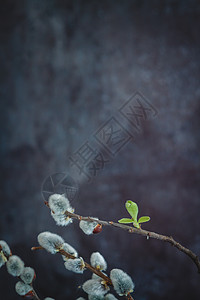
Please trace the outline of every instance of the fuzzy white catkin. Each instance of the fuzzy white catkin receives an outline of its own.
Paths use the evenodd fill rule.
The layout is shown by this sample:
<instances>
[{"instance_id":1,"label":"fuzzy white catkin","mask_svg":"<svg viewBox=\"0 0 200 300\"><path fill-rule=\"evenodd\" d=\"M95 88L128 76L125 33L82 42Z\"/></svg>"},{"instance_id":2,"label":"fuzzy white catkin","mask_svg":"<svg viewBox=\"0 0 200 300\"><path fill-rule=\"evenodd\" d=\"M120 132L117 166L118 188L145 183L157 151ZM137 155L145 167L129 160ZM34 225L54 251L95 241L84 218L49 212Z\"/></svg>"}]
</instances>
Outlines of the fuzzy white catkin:
<instances>
[{"instance_id":1,"label":"fuzzy white catkin","mask_svg":"<svg viewBox=\"0 0 200 300\"><path fill-rule=\"evenodd\" d=\"M109 294L106 295L104 299L105 300L118 300L115 296L109 293Z\"/></svg>"},{"instance_id":2,"label":"fuzzy white catkin","mask_svg":"<svg viewBox=\"0 0 200 300\"><path fill-rule=\"evenodd\" d=\"M72 223L73 221L73 219L69 217L64 214L58 214L60 215L53 213L51 210L51 215L58 226L66 226ZM75 211L72 208L71 211L69 210L71 212Z\"/></svg>"},{"instance_id":3,"label":"fuzzy white catkin","mask_svg":"<svg viewBox=\"0 0 200 300\"><path fill-rule=\"evenodd\" d=\"M8 258L11 254L11 253L10 249L8 245L5 241L1 240L0 243L1 248L0 253L0 267L1 267L7 262Z\"/></svg>"},{"instance_id":4,"label":"fuzzy white catkin","mask_svg":"<svg viewBox=\"0 0 200 300\"><path fill-rule=\"evenodd\" d=\"M24 283L25 282L20 281L16 283L15 288L15 289L18 295L19 294L21 296L25 296L27 294L34 289L29 285Z\"/></svg>"},{"instance_id":5,"label":"fuzzy white catkin","mask_svg":"<svg viewBox=\"0 0 200 300\"><path fill-rule=\"evenodd\" d=\"M23 281L23 282L27 284L31 284L34 278L35 274L35 272L33 268L29 267L25 267L20 277Z\"/></svg>"},{"instance_id":6,"label":"fuzzy white catkin","mask_svg":"<svg viewBox=\"0 0 200 300\"><path fill-rule=\"evenodd\" d=\"M57 253L59 249L61 249L64 243L64 240L59 235L48 232L43 232L39 234L37 238L38 239L38 243L45 249L52 254L53 254Z\"/></svg>"},{"instance_id":7,"label":"fuzzy white catkin","mask_svg":"<svg viewBox=\"0 0 200 300\"><path fill-rule=\"evenodd\" d=\"M105 271L107 268L107 264L103 256L98 252L93 252L90 258L90 260L91 264L94 268Z\"/></svg>"},{"instance_id":8,"label":"fuzzy white catkin","mask_svg":"<svg viewBox=\"0 0 200 300\"><path fill-rule=\"evenodd\" d=\"M85 300L85 298L81 297L80 297L75 300Z\"/></svg>"},{"instance_id":9,"label":"fuzzy white catkin","mask_svg":"<svg viewBox=\"0 0 200 300\"><path fill-rule=\"evenodd\" d=\"M11 251L8 245L5 241L1 240L0 241L0 246L2 247L2 251L4 255L8 258L11 254Z\"/></svg>"},{"instance_id":10,"label":"fuzzy white catkin","mask_svg":"<svg viewBox=\"0 0 200 300\"><path fill-rule=\"evenodd\" d=\"M81 220L79 223L79 226L85 234L89 235L93 234L93 231L98 224L97 222L93 221L93 222ZM98 218L94 218L97 219L98 221Z\"/></svg>"},{"instance_id":11,"label":"fuzzy white catkin","mask_svg":"<svg viewBox=\"0 0 200 300\"><path fill-rule=\"evenodd\" d=\"M49 197L48 203L51 210L55 212L54 213L58 215L62 214L71 207L69 200L63 195L59 194L54 194Z\"/></svg>"},{"instance_id":12,"label":"fuzzy white catkin","mask_svg":"<svg viewBox=\"0 0 200 300\"><path fill-rule=\"evenodd\" d=\"M90 295L98 296L102 296L106 294L109 290L109 287L105 285L102 283L102 279L100 280L94 279L90 279L85 282L82 287L85 292Z\"/></svg>"},{"instance_id":13,"label":"fuzzy white catkin","mask_svg":"<svg viewBox=\"0 0 200 300\"><path fill-rule=\"evenodd\" d=\"M24 263L21 259L21 258L15 255L11 255L13 256L10 256L6 264L8 273L13 276L20 276L22 273L24 269Z\"/></svg>"},{"instance_id":14,"label":"fuzzy white catkin","mask_svg":"<svg viewBox=\"0 0 200 300\"><path fill-rule=\"evenodd\" d=\"M47 297L43 300L56 300L53 298Z\"/></svg>"},{"instance_id":15,"label":"fuzzy white catkin","mask_svg":"<svg viewBox=\"0 0 200 300\"><path fill-rule=\"evenodd\" d=\"M92 275L92 279L100 280L101 279L102 281L102 278L96 274L94 272ZM106 277L107 275L107 274L103 272L101 273L104 274Z\"/></svg>"},{"instance_id":16,"label":"fuzzy white catkin","mask_svg":"<svg viewBox=\"0 0 200 300\"><path fill-rule=\"evenodd\" d=\"M122 296L132 292L134 288L134 284L130 276L120 269L112 269L110 273L110 278L113 284L115 290L118 295Z\"/></svg>"},{"instance_id":17,"label":"fuzzy white catkin","mask_svg":"<svg viewBox=\"0 0 200 300\"><path fill-rule=\"evenodd\" d=\"M100 296L88 295L88 300L104 300L105 299L104 296Z\"/></svg>"},{"instance_id":18,"label":"fuzzy white catkin","mask_svg":"<svg viewBox=\"0 0 200 300\"><path fill-rule=\"evenodd\" d=\"M0 267L2 267L7 261L7 259L5 255L1 252L0 253Z\"/></svg>"},{"instance_id":19,"label":"fuzzy white catkin","mask_svg":"<svg viewBox=\"0 0 200 300\"><path fill-rule=\"evenodd\" d=\"M63 250L68 253L72 255L77 258L78 256L78 254L76 250L70 245L68 243L64 243L62 247ZM69 259L70 258L65 257L67 256L62 255L62 256L64 260L65 261Z\"/></svg>"},{"instance_id":20,"label":"fuzzy white catkin","mask_svg":"<svg viewBox=\"0 0 200 300\"><path fill-rule=\"evenodd\" d=\"M70 271L74 271L73 272L82 274L84 270L85 266L84 261L80 256L80 258L72 259L67 259L65 263L64 264L66 269Z\"/></svg>"}]
</instances>

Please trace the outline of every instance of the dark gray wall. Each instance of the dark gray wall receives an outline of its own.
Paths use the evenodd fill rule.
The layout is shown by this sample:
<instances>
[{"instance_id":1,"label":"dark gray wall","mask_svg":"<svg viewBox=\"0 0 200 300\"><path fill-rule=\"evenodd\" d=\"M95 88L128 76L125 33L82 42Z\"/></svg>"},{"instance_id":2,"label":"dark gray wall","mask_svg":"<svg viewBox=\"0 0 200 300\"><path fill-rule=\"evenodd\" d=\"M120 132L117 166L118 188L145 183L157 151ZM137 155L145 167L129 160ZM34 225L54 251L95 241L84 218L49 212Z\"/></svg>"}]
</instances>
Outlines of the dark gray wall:
<instances>
[{"instance_id":1,"label":"dark gray wall","mask_svg":"<svg viewBox=\"0 0 200 300\"><path fill-rule=\"evenodd\" d=\"M200 210L199 175L200 156L199 152L200 46L199 34L200 16L200 1L49 1L4 1L1 6L1 90L1 187L0 191L1 207L0 228L1 238L8 242L14 254L18 255L29 265L35 268L37 275L35 286L42 300L47 295L59 300L74 299L82 294L78 286L91 276L87 271L83 277L65 270L61 258L44 252L31 252L30 248L37 243L37 233L48 230L60 234L88 260L91 253L98 250L106 257L110 269L115 267L124 269L133 279L136 285L134 300L167 299L196 299L200 291L198 270L189 258L169 245L161 242L126 233L114 228L105 228L101 234L94 236L86 236L79 230L77 222L66 228L56 226L43 202L40 190L46 176L59 172L69 173L77 182L80 191L73 203L78 213L115 221L127 215L124 206L125 200L131 199L137 202L142 215L151 215L151 221L142 227L171 236L200 255L199 214ZM159 112L156 117L142 123L142 130L113 157L109 156L109 163L88 183L76 171L76 167L70 167L69 158L87 139L100 151L101 149L94 140L93 133L113 115L130 132L133 128L120 115L118 110L135 91L140 91ZM2 300L19 299L14 290L15 281L3 267L0 271L0 290Z\"/></svg>"}]
</instances>

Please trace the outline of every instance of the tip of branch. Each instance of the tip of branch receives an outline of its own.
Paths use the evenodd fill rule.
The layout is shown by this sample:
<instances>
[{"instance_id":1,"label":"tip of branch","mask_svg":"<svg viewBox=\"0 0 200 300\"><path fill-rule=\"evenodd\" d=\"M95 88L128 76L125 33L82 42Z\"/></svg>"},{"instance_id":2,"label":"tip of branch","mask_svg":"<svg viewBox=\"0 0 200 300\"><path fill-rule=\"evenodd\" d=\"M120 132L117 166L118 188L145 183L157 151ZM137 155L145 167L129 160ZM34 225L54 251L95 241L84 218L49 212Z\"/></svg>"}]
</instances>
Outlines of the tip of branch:
<instances>
[{"instance_id":1,"label":"tip of branch","mask_svg":"<svg viewBox=\"0 0 200 300\"><path fill-rule=\"evenodd\" d=\"M37 247L32 247L31 250L33 251L41 249L44 249L40 246L35 246Z\"/></svg>"}]
</instances>

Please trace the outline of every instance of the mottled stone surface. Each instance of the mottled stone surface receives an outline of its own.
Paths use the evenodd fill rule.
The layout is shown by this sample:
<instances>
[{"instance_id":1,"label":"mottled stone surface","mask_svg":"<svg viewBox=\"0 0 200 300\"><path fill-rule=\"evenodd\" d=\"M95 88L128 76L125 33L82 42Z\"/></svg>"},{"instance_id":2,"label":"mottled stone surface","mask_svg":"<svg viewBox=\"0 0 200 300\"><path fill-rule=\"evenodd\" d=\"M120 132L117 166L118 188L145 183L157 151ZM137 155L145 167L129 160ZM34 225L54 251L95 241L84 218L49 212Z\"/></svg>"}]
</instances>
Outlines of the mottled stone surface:
<instances>
[{"instance_id":1,"label":"mottled stone surface","mask_svg":"<svg viewBox=\"0 0 200 300\"><path fill-rule=\"evenodd\" d=\"M77 222L65 228L56 226L43 202L40 190L46 176L59 172L68 173L78 182L79 193L73 203L78 213L115 221L122 217L128 217L124 207L125 200L132 199L138 203L142 215L151 215L151 221L142 228L170 235L200 255L199 211L200 149L199 123L200 103L200 42L199 38L200 12L199 1L157 1L46 1L11 1L1 4L1 46L0 50L1 68L1 108L0 112L1 132L1 208L0 228L1 238L6 240L14 253L22 258L27 266L35 267L37 275L35 286L42 299L48 295L58 300L75 299L82 294L78 287L91 275L86 271L84 276L69 272L65 269L60 257L42 252L31 253L30 247L37 244L37 234L47 230L60 234L88 261L92 251L99 251L106 258L109 268L121 268L132 277L136 285L134 298L139 300L174 299L196 299L200 291L197 270L189 258L169 245L155 240L145 240L142 236L131 235L114 228L105 228L101 234L94 236L86 236L80 230ZM102 150L94 140L93 133L113 116L128 130L132 132L132 127L120 115L118 110L135 91L140 91L159 112L156 117L142 123L142 130L113 157L109 157L109 162L88 183L70 166L69 157L88 140L98 151ZM3 267L0 271L0 282L1 298L5 300L19 299L14 290L15 281Z\"/></svg>"}]
</instances>

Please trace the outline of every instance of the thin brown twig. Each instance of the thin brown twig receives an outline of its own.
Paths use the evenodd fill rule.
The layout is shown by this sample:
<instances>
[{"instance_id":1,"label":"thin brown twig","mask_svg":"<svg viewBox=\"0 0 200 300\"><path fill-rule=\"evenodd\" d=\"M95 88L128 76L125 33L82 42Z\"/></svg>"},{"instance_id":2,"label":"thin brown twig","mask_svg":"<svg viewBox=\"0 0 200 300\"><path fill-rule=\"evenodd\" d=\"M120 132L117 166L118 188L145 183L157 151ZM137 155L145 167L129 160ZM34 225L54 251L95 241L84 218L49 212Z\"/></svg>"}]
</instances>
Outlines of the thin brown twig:
<instances>
[{"instance_id":1,"label":"thin brown twig","mask_svg":"<svg viewBox=\"0 0 200 300\"><path fill-rule=\"evenodd\" d=\"M33 296L35 299L36 300L40 300L40 299L37 294L35 290L33 288L32 293L33 291Z\"/></svg>"},{"instance_id":2,"label":"thin brown twig","mask_svg":"<svg viewBox=\"0 0 200 300\"><path fill-rule=\"evenodd\" d=\"M32 251L39 250L43 249L43 247L39 246L35 246L37 247L32 247L31 249Z\"/></svg>"},{"instance_id":3,"label":"thin brown twig","mask_svg":"<svg viewBox=\"0 0 200 300\"><path fill-rule=\"evenodd\" d=\"M65 214L66 215L70 217L79 220L90 221L94 221L104 226L112 226L120 228L129 232L130 233L135 233L140 235L145 236L148 238L152 238L164 241L169 243L190 257L197 267L198 271L199 274L200 272L200 261L197 255L194 253L189 249L183 246L179 243L174 240L172 236L167 236L163 235L153 232L141 229L142 228L139 229L126 225L121 224L110 221L97 220L91 217L84 217L77 214L66 211Z\"/></svg>"},{"instance_id":4,"label":"thin brown twig","mask_svg":"<svg viewBox=\"0 0 200 300\"><path fill-rule=\"evenodd\" d=\"M128 293L127 297L126 295L127 300L134 300L130 293Z\"/></svg>"}]
</instances>

